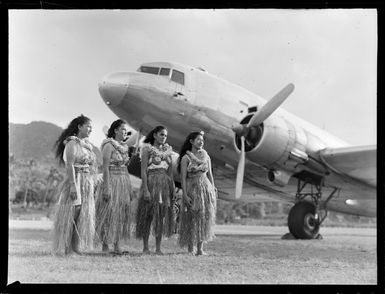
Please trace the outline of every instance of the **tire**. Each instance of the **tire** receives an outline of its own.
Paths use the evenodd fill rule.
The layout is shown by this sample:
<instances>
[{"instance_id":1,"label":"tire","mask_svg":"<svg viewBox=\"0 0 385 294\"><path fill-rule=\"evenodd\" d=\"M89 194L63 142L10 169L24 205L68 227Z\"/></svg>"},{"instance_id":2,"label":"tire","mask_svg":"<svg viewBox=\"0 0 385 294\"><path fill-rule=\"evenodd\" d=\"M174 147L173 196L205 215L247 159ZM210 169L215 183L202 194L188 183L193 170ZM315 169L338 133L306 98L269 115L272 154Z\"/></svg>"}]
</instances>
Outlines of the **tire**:
<instances>
[{"instance_id":1,"label":"tire","mask_svg":"<svg viewBox=\"0 0 385 294\"><path fill-rule=\"evenodd\" d=\"M295 204L291 209L289 213L288 220L288 225L290 233L297 239L314 239L318 234L320 226L319 220L314 218L316 210L315 205L310 202L306 201L302 201Z\"/></svg>"}]
</instances>

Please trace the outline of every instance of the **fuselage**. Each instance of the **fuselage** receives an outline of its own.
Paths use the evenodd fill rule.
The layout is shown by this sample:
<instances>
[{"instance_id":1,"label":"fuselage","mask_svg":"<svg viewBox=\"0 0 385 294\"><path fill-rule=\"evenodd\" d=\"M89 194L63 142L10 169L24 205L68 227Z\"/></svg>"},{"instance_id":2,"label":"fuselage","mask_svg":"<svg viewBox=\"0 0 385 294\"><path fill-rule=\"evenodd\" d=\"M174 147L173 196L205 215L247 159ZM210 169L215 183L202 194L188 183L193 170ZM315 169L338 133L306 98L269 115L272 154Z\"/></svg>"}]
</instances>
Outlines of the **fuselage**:
<instances>
[{"instance_id":1,"label":"fuselage","mask_svg":"<svg viewBox=\"0 0 385 294\"><path fill-rule=\"evenodd\" d=\"M169 75L159 75L140 72L120 73L111 74L105 78L101 85L108 83L122 89L118 90L113 88L101 90L101 95L114 113L128 121L132 127L145 133L149 131L156 125L165 125L169 131L169 143L178 150L188 133L193 130L199 129L205 131L205 148L212 154L220 153L218 160L222 159L229 164L237 165L237 151L234 147L234 134L231 129L232 124L240 122L247 114L249 107L258 107L265 104L266 100L243 88L210 74L204 70L174 63L149 63L141 66L156 68L166 68L170 69ZM348 146L348 144L325 131L293 115L282 109L278 109L274 116L284 116L286 121L290 121L302 131L303 136L302 140L304 145L308 144L307 148L313 151L317 151L326 147L339 147ZM174 81L170 77L173 70L184 73L184 84ZM115 94L121 90L122 94ZM113 98L120 95L120 99ZM222 145L213 145L214 142Z\"/></svg>"},{"instance_id":2,"label":"fuselage","mask_svg":"<svg viewBox=\"0 0 385 294\"><path fill-rule=\"evenodd\" d=\"M239 156L232 125L239 123L251 112L256 111L266 103L265 99L241 87L213 75L202 69L171 62L156 62L142 64L137 72L124 72L108 74L99 85L99 91L104 100L111 110L119 117L127 120L131 127L145 134L158 125L165 125L168 130L168 142L177 153L186 137L192 130L203 130L205 134L205 148L210 155L214 166L225 168L229 166L236 168ZM290 156L292 150L316 156L321 149L345 147L349 144L321 129L280 108L263 123L264 131L251 151L247 153L247 167L257 166L261 169L268 170L277 170L283 167L291 173L295 173L298 165ZM345 192L352 193L344 181L336 176L330 175L327 179L329 187L346 187ZM252 181L261 181L261 171L257 174L250 171L245 175ZM295 194L295 186L293 182L280 190ZM344 211L343 206L334 208L340 211ZM373 193L372 189L368 188L366 193ZM275 142L275 138L285 138Z\"/></svg>"}]
</instances>

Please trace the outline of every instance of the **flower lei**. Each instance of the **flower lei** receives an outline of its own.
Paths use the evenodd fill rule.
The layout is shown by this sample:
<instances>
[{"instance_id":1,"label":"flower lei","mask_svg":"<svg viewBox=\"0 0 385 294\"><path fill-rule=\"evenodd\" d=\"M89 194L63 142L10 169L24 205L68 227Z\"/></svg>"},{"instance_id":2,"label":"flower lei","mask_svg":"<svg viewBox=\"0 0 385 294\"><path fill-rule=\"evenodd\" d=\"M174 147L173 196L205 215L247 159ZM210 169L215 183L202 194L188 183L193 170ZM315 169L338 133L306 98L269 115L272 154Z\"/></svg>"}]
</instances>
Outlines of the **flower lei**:
<instances>
[{"instance_id":1,"label":"flower lei","mask_svg":"<svg viewBox=\"0 0 385 294\"><path fill-rule=\"evenodd\" d=\"M119 142L112 138L107 138L109 139L105 139L102 143L101 150L106 143L111 143L116 150L123 155L126 154L128 154L128 147L125 143L125 145L120 144Z\"/></svg>"},{"instance_id":2,"label":"flower lei","mask_svg":"<svg viewBox=\"0 0 385 294\"><path fill-rule=\"evenodd\" d=\"M80 139L79 137L75 136L68 136L63 142L64 146L65 145L72 140L74 140L78 143L83 147L92 152L93 150L92 144L86 139Z\"/></svg>"},{"instance_id":3,"label":"flower lei","mask_svg":"<svg viewBox=\"0 0 385 294\"><path fill-rule=\"evenodd\" d=\"M198 151L198 154L201 155L201 158L199 158L194 154L190 151L185 152L190 156L192 160L196 162L200 165L206 163L208 154L207 153L204 149L200 149L202 150Z\"/></svg>"},{"instance_id":4,"label":"flower lei","mask_svg":"<svg viewBox=\"0 0 385 294\"><path fill-rule=\"evenodd\" d=\"M168 144L166 143L160 146L160 148L156 148L156 147L148 143L144 143L142 147L142 150L147 149L149 150L150 156L151 157L158 157L163 160L164 160L172 154L172 147Z\"/></svg>"}]
</instances>

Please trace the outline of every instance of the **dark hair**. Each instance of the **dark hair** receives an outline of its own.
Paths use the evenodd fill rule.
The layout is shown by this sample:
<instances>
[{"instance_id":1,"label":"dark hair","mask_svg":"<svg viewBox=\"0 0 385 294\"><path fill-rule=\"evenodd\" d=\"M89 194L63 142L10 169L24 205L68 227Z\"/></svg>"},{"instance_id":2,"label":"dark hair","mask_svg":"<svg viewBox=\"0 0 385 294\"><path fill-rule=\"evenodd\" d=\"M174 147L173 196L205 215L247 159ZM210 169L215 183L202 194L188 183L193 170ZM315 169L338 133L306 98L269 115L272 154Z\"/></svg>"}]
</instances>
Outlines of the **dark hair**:
<instances>
[{"instance_id":1,"label":"dark hair","mask_svg":"<svg viewBox=\"0 0 385 294\"><path fill-rule=\"evenodd\" d=\"M167 130L167 128L163 126L159 125L160 126L155 127L153 130L148 133L144 141L142 142L146 143L150 143L152 145L154 144L154 140L155 140L153 135L157 133L158 133L163 130Z\"/></svg>"},{"instance_id":2,"label":"dark hair","mask_svg":"<svg viewBox=\"0 0 385 294\"><path fill-rule=\"evenodd\" d=\"M119 119L115 121L114 121L111 125L107 133L107 138L114 138L115 140L115 129L119 128L122 124L128 124L125 120Z\"/></svg>"},{"instance_id":3,"label":"dark hair","mask_svg":"<svg viewBox=\"0 0 385 294\"><path fill-rule=\"evenodd\" d=\"M204 134L202 131L193 131L187 136L180 150L179 155L177 169L177 170L180 174L181 162L181 161L183 157L186 153L187 151L191 151L192 147L190 140L195 140L200 134L203 138Z\"/></svg>"},{"instance_id":4,"label":"dark hair","mask_svg":"<svg viewBox=\"0 0 385 294\"><path fill-rule=\"evenodd\" d=\"M71 121L66 129L64 129L57 140L54 145L54 148L56 148L55 155L55 157L59 159L59 164L64 164L63 155L64 150L65 146L63 142L66 139L70 136L75 136L77 135L79 130L78 128L79 124L81 126L92 120L82 114L81 115L77 117Z\"/></svg>"}]
</instances>

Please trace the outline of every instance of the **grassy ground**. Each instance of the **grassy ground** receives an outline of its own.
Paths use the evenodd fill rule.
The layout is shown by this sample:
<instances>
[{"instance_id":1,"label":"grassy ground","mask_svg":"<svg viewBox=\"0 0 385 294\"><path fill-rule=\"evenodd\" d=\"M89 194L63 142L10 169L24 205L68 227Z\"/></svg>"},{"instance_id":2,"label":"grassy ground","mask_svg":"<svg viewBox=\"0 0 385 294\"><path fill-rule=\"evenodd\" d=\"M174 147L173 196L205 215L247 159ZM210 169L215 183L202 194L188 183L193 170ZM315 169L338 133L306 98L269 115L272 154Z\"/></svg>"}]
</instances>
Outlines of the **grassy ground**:
<instances>
[{"instance_id":1,"label":"grassy ground","mask_svg":"<svg viewBox=\"0 0 385 294\"><path fill-rule=\"evenodd\" d=\"M218 235L216 239L206 245L207 256L191 256L177 246L175 237L163 241L163 256L141 254L142 246L141 241L132 239L123 244L123 249L131 251L129 255L115 256L102 254L100 248L83 256L52 256L50 252L51 238L49 229L10 228L9 239L8 283L18 280L23 283L110 283L193 284L336 284L377 284L376 243L376 231L372 229L352 229L348 233L336 234L331 227L322 229L324 240L280 240L281 234L266 233L234 235ZM151 238L152 251L155 241Z\"/></svg>"},{"instance_id":2,"label":"grassy ground","mask_svg":"<svg viewBox=\"0 0 385 294\"><path fill-rule=\"evenodd\" d=\"M12 204L10 207L11 211L9 219L16 220L38 220L47 218L52 219L53 215L53 206L48 207L28 207L27 209L23 208L21 204ZM239 219L234 222L236 224L246 225L263 226L287 226L287 214L272 214L274 215L269 215L262 219L244 218ZM329 217L323 222L322 227L343 227L376 228L376 218L366 218L362 217L362 220L358 221L353 221L345 220L339 221ZM222 220L217 220L217 224L227 224Z\"/></svg>"}]
</instances>

